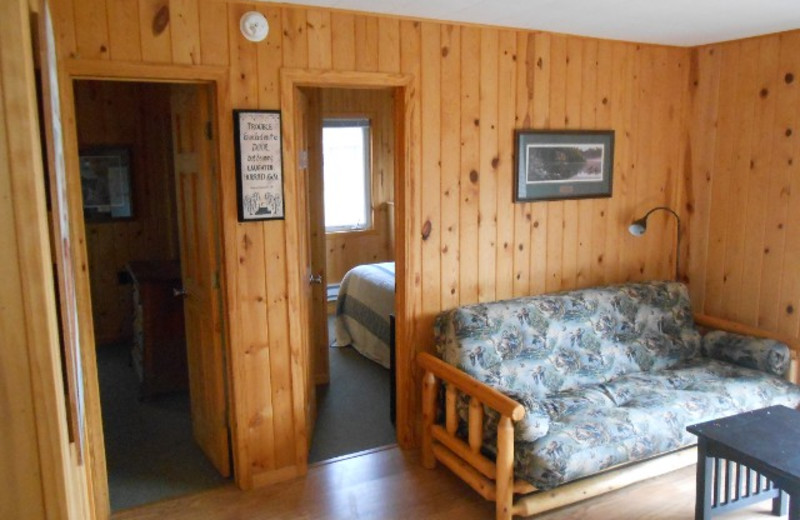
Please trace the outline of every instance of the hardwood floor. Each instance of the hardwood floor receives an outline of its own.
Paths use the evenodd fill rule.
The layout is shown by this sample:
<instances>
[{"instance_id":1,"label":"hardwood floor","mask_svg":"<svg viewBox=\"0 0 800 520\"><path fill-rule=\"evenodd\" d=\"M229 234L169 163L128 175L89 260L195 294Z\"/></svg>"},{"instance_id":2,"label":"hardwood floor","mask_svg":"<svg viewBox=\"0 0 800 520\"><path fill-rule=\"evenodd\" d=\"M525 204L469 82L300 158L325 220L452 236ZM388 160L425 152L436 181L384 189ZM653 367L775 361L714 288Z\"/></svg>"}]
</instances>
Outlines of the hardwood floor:
<instances>
[{"instance_id":1,"label":"hardwood floor","mask_svg":"<svg viewBox=\"0 0 800 520\"><path fill-rule=\"evenodd\" d=\"M494 517L493 504L485 501L441 465L432 471L421 468L417 452L404 452L396 447L372 451L362 455L312 467L306 477L260 489L246 492L230 486L188 497L171 500L115 514L113 520L190 520L341 519L448 519L467 520L490 519ZM694 466L664 476L640 483L619 491L538 516L537 520L686 520L694 518ZM770 505L769 501L720 517L726 520L761 519L776 518L769 516Z\"/></svg>"}]
</instances>

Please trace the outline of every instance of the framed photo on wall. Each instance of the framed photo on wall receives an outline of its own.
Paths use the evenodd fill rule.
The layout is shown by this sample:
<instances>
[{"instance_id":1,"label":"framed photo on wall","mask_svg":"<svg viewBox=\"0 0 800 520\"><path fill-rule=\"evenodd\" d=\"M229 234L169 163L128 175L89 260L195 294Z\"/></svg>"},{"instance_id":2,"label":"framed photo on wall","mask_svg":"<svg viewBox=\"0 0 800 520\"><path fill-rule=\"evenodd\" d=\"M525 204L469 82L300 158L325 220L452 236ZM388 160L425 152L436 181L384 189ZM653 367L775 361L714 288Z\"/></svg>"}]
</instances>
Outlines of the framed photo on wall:
<instances>
[{"instance_id":1,"label":"framed photo on wall","mask_svg":"<svg viewBox=\"0 0 800 520\"><path fill-rule=\"evenodd\" d=\"M131 152L129 146L106 146L88 148L80 150L79 155L80 171L84 216L87 221L94 222L100 222L127 219L132 219L134 215L131 173Z\"/></svg>"},{"instance_id":2,"label":"framed photo on wall","mask_svg":"<svg viewBox=\"0 0 800 520\"><path fill-rule=\"evenodd\" d=\"M612 193L614 140L614 130L595 131L591 130L569 131L537 130L521 130L516 132L516 178L514 202L610 197Z\"/></svg>"},{"instance_id":3,"label":"framed photo on wall","mask_svg":"<svg viewBox=\"0 0 800 520\"><path fill-rule=\"evenodd\" d=\"M282 163L281 112L276 110L233 110L236 165L238 218L239 222L245 222L265 220L279 220L284 218L284 201Z\"/></svg>"}]
</instances>

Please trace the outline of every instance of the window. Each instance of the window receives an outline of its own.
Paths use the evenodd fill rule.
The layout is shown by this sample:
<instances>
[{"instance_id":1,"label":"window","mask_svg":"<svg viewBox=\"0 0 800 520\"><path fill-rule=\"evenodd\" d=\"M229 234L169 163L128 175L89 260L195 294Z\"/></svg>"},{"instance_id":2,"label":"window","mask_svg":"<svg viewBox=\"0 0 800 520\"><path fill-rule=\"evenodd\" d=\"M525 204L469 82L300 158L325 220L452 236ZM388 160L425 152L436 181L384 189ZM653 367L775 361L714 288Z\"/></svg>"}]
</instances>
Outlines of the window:
<instances>
[{"instance_id":1,"label":"window","mask_svg":"<svg viewBox=\"0 0 800 520\"><path fill-rule=\"evenodd\" d=\"M357 231L369 229L371 225L370 178L370 123L368 119L339 118L323 120L323 161L325 224L326 232Z\"/></svg>"}]
</instances>

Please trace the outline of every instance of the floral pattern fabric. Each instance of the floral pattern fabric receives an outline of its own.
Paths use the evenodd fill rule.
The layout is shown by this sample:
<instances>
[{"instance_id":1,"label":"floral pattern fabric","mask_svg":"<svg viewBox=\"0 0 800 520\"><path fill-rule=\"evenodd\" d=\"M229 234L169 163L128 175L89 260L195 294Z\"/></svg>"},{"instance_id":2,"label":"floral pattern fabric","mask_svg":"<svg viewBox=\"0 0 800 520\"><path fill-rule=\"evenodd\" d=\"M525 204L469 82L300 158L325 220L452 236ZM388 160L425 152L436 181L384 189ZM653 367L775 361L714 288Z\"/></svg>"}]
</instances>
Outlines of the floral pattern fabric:
<instances>
[{"instance_id":1,"label":"floral pattern fabric","mask_svg":"<svg viewBox=\"0 0 800 520\"><path fill-rule=\"evenodd\" d=\"M698 357L666 370L626 375L611 382L584 389L567 391L545 399L543 405L550 415L549 432L533 442L515 442L515 475L542 489L550 489L564 483L593 474L621 463L637 461L694 444L697 439L685 430L689 425L777 404L793 407L800 405L800 388L783 379L762 372L720 361ZM484 446L492 452L496 448L496 440L490 436Z\"/></svg>"},{"instance_id":2,"label":"floral pattern fabric","mask_svg":"<svg viewBox=\"0 0 800 520\"><path fill-rule=\"evenodd\" d=\"M781 342L771 339L750 337L722 331L711 331L702 338L702 352L704 356L728 362L780 376L785 376L788 372L791 360L790 352L788 346Z\"/></svg>"},{"instance_id":3,"label":"floral pattern fabric","mask_svg":"<svg viewBox=\"0 0 800 520\"><path fill-rule=\"evenodd\" d=\"M672 282L651 282L580 290L462 307L439 315L435 327L438 354L447 362L520 402L526 409L525 419L515 424L515 475L545 490L622 463L636 461L693 444L697 440L685 430L688 425L774 404L800 406L800 388L772 374L785 373L789 350L781 343L712 333L703 341L694 325L686 286ZM484 451L491 456L496 448L497 413L487 409L484 431ZM463 420L466 416L466 400L458 404Z\"/></svg>"},{"instance_id":4,"label":"floral pattern fabric","mask_svg":"<svg viewBox=\"0 0 800 520\"><path fill-rule=\"evenodd\" d=\"M526 407L526 416L516 427L515 435L518 440L532 441L547 432L549 416L540 405L540 399L556 393L606 382L626 374L667 368L696 355L700 348L700 335L694 327L688 292L683 284L672 282L652 282L603 287L464 306L441 314L435 322L438 355L446 361L481 381L518 400Z\"/></svg>"}]
</instances>

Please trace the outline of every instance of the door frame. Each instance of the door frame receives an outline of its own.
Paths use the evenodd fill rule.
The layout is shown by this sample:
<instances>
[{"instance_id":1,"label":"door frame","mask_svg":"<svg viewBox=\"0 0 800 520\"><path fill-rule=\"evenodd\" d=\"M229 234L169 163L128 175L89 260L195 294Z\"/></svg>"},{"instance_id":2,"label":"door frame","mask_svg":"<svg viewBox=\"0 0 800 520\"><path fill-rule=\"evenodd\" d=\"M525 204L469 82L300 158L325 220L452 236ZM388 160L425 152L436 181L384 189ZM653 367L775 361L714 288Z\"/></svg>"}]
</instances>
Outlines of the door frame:
<instances>
[{"instance_id":1,"label":"door frame","mask_svg":"<svg viewBox=\"0 0 800 520\"><path fill-rule=\"evenodd\" d=\"M224 218L228 200L234 200L235 194L223 179L223 164L233 164L234 154L232 147L222 146L222 137L233 134L232 119L224 116L232 112L229 90L228 70L223 67L158 65L68 59L59 65L59 92L63 132L64 158L68 188L67 203L71 221L70 231L74 251L75 277L80 338L80 353L84 370L84 387L86 446L89 476L87 489L95 518L110 518L110 507L104 439L97 374L97 368L85 226L82 216L82 198L80 180L78 145L73 82L77 80L183 83L207 85L214 95L212 124L215 140L215 183L221 190L216 202L220 250L220 282L222 289L221 308L224 317L222 333L223 355L227 361L225 369L227 414L230 437L234 480L240 488L244 485L239 455L241 451L240 440L235 424L237 396L232 373L232 347L237 332L230 319L230 302L234 302L230 281L233 275L225 252L235 250L235 229L229 229L231 220Z\"/></svg>"},{"instance_id":2,"label":"door frame","mask_svg":"<svg viewBox=\"0 0 800 520\"><path fill-rule=\"evenodd\" d=\"M397 437L401 448L413 448L416 421L413 416L415 392L402 391L415 383L414 373L413 322L409 319L413 314L413 279L408 273L414 273L409 241L412 237L412 214L414 161L410 154L412 149L410 141L418 111L414 75L399 73L359 72L282 68L280 72L281 98L281 112L287 116L283 118L283 158L286 206L287 244L296 244L295 248L287 248L288 292L290 307L299 311L290 313L290 330L293 337L298 339L300 348L291 350L292 366L298 368L296 376L302 382L305 373L312 372L309 336L303 324L310 303L303 296L302 286L304 270L308 262L305 245L309 216L298 211L301 194L299 188L302 184L297 177L299 152L295 144L295 123L296 93L299 88L392 88L396 90L394 119L396 144L394 186L395 199L396 333ZM305 406L309 398L303 389L302 401Z\"/></svg>"}]
</instances>

